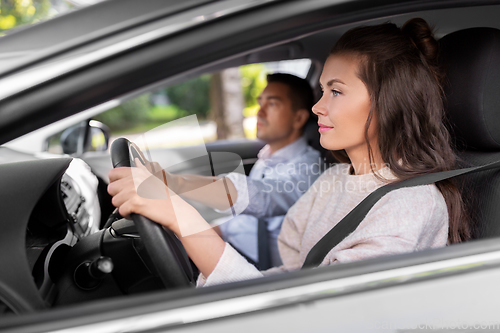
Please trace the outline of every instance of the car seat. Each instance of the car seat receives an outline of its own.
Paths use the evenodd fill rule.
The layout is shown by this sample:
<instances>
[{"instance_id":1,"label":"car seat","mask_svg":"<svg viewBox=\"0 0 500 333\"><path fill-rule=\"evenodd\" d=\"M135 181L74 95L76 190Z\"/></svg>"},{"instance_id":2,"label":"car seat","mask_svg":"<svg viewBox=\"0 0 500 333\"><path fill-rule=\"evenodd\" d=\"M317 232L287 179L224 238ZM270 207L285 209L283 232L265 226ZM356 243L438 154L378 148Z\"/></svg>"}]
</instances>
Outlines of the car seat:
<instances>
[{"instance_id":1,"label":"car seat","mask_svg":"<svg viewBox=\"0 0 500 333\"><path fill-rule=\"evenodd\" d=\"M472 28L453 32L440 39L440 53L439 60L446 75L444 84L445 104L450 132L460 160L461 167L481 165L500 160L500 30L492 28ZM483 238L500 236L500 170L491 170L468 175L460 179L462 194L470 209L475 225L475 231L474 238Z\"/></svg>"}]
</instances>

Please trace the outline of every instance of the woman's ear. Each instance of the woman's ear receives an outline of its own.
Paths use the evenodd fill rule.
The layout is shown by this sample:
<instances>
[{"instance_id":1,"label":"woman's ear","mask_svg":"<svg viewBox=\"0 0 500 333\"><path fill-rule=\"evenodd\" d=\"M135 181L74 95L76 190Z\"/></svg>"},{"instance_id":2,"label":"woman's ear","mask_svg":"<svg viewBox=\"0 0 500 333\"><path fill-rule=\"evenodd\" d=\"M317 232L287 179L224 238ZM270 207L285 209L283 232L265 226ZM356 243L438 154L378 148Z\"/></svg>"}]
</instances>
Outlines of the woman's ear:
<instances>
[{"instance_id":1,"label":"woman's ear","mask_svg":"<svg viewBox=\"0 0 500 333\"><path fill-rule=\"evenodd\" d=\"M295 112L294 121L294 129L298 129L299 130L303 128L309 118L310 114L308 110L304 109L300 109Z\"/></svg>"}]
</instances>

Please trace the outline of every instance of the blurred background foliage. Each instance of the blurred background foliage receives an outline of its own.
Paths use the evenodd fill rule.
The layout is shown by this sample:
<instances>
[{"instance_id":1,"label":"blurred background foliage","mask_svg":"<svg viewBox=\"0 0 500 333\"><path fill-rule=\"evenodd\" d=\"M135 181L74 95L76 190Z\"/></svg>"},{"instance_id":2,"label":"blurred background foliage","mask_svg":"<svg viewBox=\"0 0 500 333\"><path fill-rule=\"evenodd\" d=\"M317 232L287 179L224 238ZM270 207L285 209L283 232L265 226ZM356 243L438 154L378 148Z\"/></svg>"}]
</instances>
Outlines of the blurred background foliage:
<instances>
[{"instance_id":1,"label":"blurred background foliage","mask_svg":"<svg viewBox=\"0 0 500 333\"><path fill-rule=\"evenodd\" d=\"M197 114L198 118L205 119L207 116L210 109L210 74L205 74L195 79L189 80L180 84L165 88L164 91L170 103L176 106L181 110L185 110L189 114Z\"/></svg>"},{"instance_id":2,"label":"blurred background foliage","mask_svg":"<svg viewBox=\"0 0 500 333\"><path fill-rule=\"evenodd\" d=\"M175 119L190 115L196 114L199 120L207 120L210 110L210 83L211 74L206 74L196 78L149 93L143 94L103 113L93 118L108 125L113 133L130 132L143 132ZM266 76L267 70L264 64L253 64L240 67L241 81L241 86L245 102L245 109L241 111L245 117L255 115L258 110L257 98L266 85Z\"/></svg>"},{"instance_id":3,"label":"blurred background foliage","mask_svg":"<svg viewBox=\"0 0 500 333\"><path fill-rule=\"evenodd\" d=\"M243 111L243 115L246 117L254 116L258 111L259 107L257 101L258 97L267 84L266 76L269 71L264 64L259 63L253 64L242 66L240 68L241 79L244 98L245 100L245 108Z\"/></svg>"},{"instance_id":4,"label":"blurred background foliage","mask_svg":"<svg viewBox=\"0 0 500 333\"><path fill-rule=\"evenodd\" d=\"M57 15L98 1L99 0L89 1L80 4L78 1L60 0L0 0L0 36L5 34L7 30L21 26L36 23Z\"/></svg>"}]
</instances>

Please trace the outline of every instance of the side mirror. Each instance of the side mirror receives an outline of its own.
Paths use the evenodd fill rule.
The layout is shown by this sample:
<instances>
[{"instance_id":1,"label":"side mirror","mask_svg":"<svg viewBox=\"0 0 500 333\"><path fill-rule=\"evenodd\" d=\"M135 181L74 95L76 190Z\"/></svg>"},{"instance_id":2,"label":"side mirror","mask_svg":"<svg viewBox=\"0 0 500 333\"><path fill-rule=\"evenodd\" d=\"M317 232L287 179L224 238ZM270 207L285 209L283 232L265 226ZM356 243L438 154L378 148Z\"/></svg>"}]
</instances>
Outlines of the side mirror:
<instances>
[{"instance_id":1,"label":"side mirror","mask_svg":"<svg viewBox=\"0 0 500 333\"><path fill-rule=\"evenodd\" d=\"M106 151L108 148L110 133L109 128L104 124L97 121L91 120L82 122L63 131L60 138L60 144L64 154L75 154L80 155L89 151Z\"/></svg>"}]
</instances>

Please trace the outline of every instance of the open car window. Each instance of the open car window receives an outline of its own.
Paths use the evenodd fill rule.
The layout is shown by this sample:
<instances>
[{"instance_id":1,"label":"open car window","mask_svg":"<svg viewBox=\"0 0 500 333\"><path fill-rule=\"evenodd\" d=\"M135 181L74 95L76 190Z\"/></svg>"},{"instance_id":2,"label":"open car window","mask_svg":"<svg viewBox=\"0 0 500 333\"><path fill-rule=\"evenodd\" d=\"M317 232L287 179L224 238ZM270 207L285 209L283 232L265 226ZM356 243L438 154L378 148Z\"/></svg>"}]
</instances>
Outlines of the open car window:
<instances>
[{"instance_id":1,"label":"open car window","mask_svg":"<svg viewBox=\"0 0 500 333\"><path fill-rule=\"evenodd\" d=\"M256 114L258 110L257 97L266 85L266 75L272 73L290 73L306 79L312 62L307 59L298 59L245 65L237 68L230 68L219 72L204 74L186 81L145 93L123 102L117 106L93 117L93 120L101 122L110 129L110 144L118 137L125 136L131 141L147 132L154 133L154 129L171 121L192 115L196 116L203 136L203 140L207 143L227 139L256 139ZM72 154L76 152L76 148L63 140L71 140L64 130L49 137L43 146L48 152L57 154L66 153ZM157 148L166 147L189 146L192 139L188 130L169 137L158 138L154 143Z\"/></svg>"},{"instance_id":2,"label":"open car window","mask_svg":"<svg viewBox=\"0 0 500 333\"><path fill-rule=\"evenodd\" d=\"M131 140L168 122L195 114L202 129L203 138L206 143L227 139L256 139L256 114L258 110L257 97L266 86L266 73L288 73L303 78L318 71L309 59L297 59L251 64L218 72L204 74L172 85L149 91L133 97L127 97L116 102L105 103L101 111L92 111L88 117L75 117L66 119L9 142L4 146L26 153L41 153L80 155L85 152L106 151L116 137L125 136ZM189 135L185 131L183 135L160 139L162 147L184 146L189 145ZM89 119L92 120L93 135L88 138L89 142L85 147L81 147L82 126L87 126ZM106 129L106 139L97 128ZM233 90L232 95L223 96L228 90ZM232 105L223 103L228 99L232 99ZM104 146L103 139L109 140ZM217 131L217 127L226 129ZM239 89L228 89L235 86Z\"/></svg>"}]
</instances>

